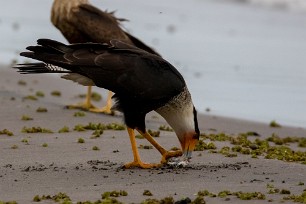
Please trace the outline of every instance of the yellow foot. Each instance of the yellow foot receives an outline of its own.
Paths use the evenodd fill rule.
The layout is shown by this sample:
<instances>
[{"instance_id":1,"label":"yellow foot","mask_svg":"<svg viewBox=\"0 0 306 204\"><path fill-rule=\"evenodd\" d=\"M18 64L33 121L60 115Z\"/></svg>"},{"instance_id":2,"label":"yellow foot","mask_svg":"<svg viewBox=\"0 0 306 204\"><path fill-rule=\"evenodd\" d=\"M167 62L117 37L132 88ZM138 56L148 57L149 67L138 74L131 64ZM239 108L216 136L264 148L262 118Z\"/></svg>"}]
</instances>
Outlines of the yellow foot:
<instances>
[{"instance_id":1,"label":"yellow foot","mask_svg":"<svg viewBox=\"0 0 306 204\"><path fill-rule=\"evenodd\" d=\"M102 113L110 115L114 115L116 113L109 108L107 107L99 108L101 109L97 108L93 107L95 108L90 108L89 111L91 112L98 113Z\"/></svg>"},{"instance_id":2,"label":"yellow foot","mask_svg":"<svg viewBox=\"0 0 306 204\"><path fill-rule=\"evenodd\" d=\"M73 105L67 105L66 108L71 109L78 109L85 110L87 111L91 109L95 109L96 107L90 103L91 104L80 102L82 103L80 103Z\"/></svg>"},{"instance_id":3,"label":"yellow foot","mask_svg":"<svg viewBox=\"0 0 306 204\"><path fill-rule=\"evenodd\" d=\"M181 150L177 150L175 151L168 151L166 152L162 155L161 164L167 163L167 161L169 158L182 156L182 152Z\"/></svg>"},{"instance_id":4,"label":"yellow foot","mask_svg":"<svg viewBox=\"0 0 306 204\"><path fill-rule=\"evenodd\" d=\"M128 169L131 168L135 167L140 168L146 169L155 168L162 166L162 164L150 164L137 161L133 161L133 162L128 163L124 165L124 168Z\"/></svg>"}]
</instances>

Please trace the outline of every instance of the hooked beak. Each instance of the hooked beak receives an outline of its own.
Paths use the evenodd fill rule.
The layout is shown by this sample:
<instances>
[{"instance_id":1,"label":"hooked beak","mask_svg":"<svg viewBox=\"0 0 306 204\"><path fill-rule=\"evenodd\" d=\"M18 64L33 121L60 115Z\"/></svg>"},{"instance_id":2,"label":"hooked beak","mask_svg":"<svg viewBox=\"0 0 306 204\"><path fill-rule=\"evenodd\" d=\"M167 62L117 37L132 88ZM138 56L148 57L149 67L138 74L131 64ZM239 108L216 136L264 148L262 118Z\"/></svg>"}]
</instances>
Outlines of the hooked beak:
<instances>
[{"instance_id":1,"label":"hooked beak","mask_svg":"<svg viewBox=\"0 0 306 204\"><path fill-rule=\"evenodd\" d=\"M181 139L180 137L180 141L183 153L183 156L188 159L191 159L193 150L194 150L197 143L199 139L199 135L194 132L188 132L190 133L185 133Z\"/></svg>"}]
</instances>

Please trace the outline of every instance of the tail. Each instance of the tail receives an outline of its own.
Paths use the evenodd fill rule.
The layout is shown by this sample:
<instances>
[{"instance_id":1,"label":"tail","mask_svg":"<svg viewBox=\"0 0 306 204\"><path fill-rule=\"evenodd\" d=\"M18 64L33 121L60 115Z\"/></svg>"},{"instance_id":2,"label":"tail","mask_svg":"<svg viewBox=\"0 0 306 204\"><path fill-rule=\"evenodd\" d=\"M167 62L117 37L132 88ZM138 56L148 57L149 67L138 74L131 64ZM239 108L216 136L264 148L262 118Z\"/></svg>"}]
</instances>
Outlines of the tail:
<instances>
[{"instance_id":1,"label":"tail","mask_svg":"<svg viewBox=\"0 0 306 204\"><path fill-rule=\"evenodd\" d=\"M37 42L38 46L30 46L26 48L28 51L20 53L20 55L29 58L35 59L44 62L42 63L34 63L18 64L12 68L18 68L19 72L23 74L46 73L69 73L72 71L62 68L61 65L65 65L67 68L67 61L64 57L65 53L72 51L73 50L63 43L48 39L38 39Z\"/></svg>"},{"instance_id":2,"label":"tail","mask_svg":"<svg viewBox=\"0 0 306 204\"><path fill-rule=\"evenodd\" d=\"M43 63L28 63L24 64L17 64L17 65L12 68L14 68L18 69L18 72L22 74L31 74L48 73L71 73L71 71L55 65Z\"/></svg>"},{"instance_id":3,"label":"tail","mask_svg":"<svg viewBox=\"0 0 306 204\"><path fill-rule=\"evenodd\" d=\"M72 49L68 46L62 43L53 40L47 39L38 39L37 42L38 46L30 46L25 48L31 52L21 52L20 55L25 57L34 59L45 62L49 64L54 64L51 62L56 62L57 64L64 63L62 64L67 64L67 60L65 60L64 55L64 54L72 51Z\"/></svg>"}]
</instances>

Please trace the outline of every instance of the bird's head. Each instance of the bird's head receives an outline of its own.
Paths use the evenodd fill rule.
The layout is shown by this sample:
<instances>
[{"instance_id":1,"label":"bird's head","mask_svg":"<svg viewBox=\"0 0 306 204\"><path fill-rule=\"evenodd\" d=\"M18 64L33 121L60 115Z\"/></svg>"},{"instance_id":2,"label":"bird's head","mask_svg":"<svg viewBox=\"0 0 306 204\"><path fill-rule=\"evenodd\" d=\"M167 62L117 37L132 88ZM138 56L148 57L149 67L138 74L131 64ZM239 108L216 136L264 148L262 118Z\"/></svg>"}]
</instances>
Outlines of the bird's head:
<instances>
[{"instance_id":1,"label":"bird's head","mask_svg":"<svg viewBox=\"0 0 306 204\"><path fill-rule=\"evenodd\" d=\"M192 100L188 100L183 104L178 105L180 106L174 105L170 105L157 110L158 113L163 116L175 132L180 142L185 159L190 159L192 155L192 151L194 150L197 143L199 139L200 133L198 126L197 116L197 112L191 101Z\"/></svg>"},{"instance_id":2,"label":"bird's head","mask_svg":"<svg viewBox=\"0 0 306 204\"><path fill-rule=\"evenodd\" d=\"M179 129L175 130L181 145L183 153L183 156L188 159L190 159L194 150L199 139L200 133L198 126L197 115L196 109L193 106L193 109L192 114L186 117L181 124Z\"/></svg>"}]
</instances>

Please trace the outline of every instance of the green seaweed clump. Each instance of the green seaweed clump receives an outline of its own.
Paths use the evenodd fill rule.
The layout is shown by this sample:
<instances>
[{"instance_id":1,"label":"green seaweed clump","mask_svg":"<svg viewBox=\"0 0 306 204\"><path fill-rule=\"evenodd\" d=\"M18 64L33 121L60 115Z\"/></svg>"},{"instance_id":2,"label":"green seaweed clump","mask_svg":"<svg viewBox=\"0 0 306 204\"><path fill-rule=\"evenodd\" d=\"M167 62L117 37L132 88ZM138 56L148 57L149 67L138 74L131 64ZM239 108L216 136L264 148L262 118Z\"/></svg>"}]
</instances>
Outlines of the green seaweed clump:
<instances>
[{"instance_id":1,"label":"green seaweed clump","mask_svg":"<svg viewBox=\"0 0 306 204\"><path fill-rule=\"evenodd\" d=\"M153 137L160 137L160 131L154 131L150 129L148 129L148 133Z\"/></svg>"},{"instance_id":2,"label":"green seaweed clump","mask_svg":"<svg viewBox=\"0 0 306 204\"><path fill-rule=\"evenodd\" d=\"M175 204L204 204L206 203L203 196L197 196L193 201L189 198L187 197L180 200L175 201L173 197L169 196L161 199L160 200L152 198L145 199L145 200L140 203L143 204Z\"/></svg>"},{"instance_id":3,"label":"green seaweed clump","mask_svg":"<svg viewBox=\"0 0 306 204\"><path fill-rule=\"evenodd\" d=\"M27 85L26 81L20 80L18 81L18 85L24 86Z\"/></svg>"},{"instance_id":4,"label":"green seaweed clump","mask_svg":"<svg viewBox=\"0 0 306 204\"><path fill-rule=\"evenodd\" d=\"M17 204L17 202L15 201L0 201L0 204Z\"/></svg>"},{"instance_id":5,"label":"green seaweed clump","mask_svg":"<svg viewBox=\"0 0 306 204\"><path fill-rule=\"evenodd\" d=\"M83 138L79 138L77 142L80 143L85 143L85 140Z\"/></svg>"},{"instance_id":6,"label":"green seaweed clump","mask_svg":"<svg viewBox=\"0 0 306 204\"><path fill-rule=\"evenodd\" d=\"M267 184L268 194L275 194L280 192L281 191L277 188L275 188L273 184Z\"/></svg>"},{"instance_id":7,"label":"green seaweed clump","mask_svg":"<svg viewBox=\"0 0 306 204\"><path fill-rule=\"evenodd\" d=\"M277 145L283 145L284 143L288 143L286 141L275 134L272 134L272 136L267 138L266 140L270 142L272 142L276 144Z\"/></svg>"},{"instance_id":8,"label":"green seaweed clump","mask_svg":"<svg viewBox=\"0 0 306 204\"><path fill-rule=\"evenodd\" d=\"M42 200L52 200L56 202L61 202L61 204L72 204L70 197L67 194L60 192L59 193L53 196L47 195L48 196L43 195L43 196L39 198ZM35 195L34 199L36 197Z\"/></svg>"},{"instance_id":9,"label":"green seaweed clump","mask_svg":"<svg viewBox=\"0 0 306 204\"><path fill-rule=\"evenodd\" d=\"M0 135L4 134L8 136L13 136L14 135L13 132L12 132L7 129L3 129L2 132L0 129Z\"/></svg>"},{"instance_id":10,"label":"green seaweed clump","mask_svg":"<svg viewBox=\"0 0 306 204\"><path fill-rule=\"evenodd\" d=\"M282 126L279 124L274 120L270 122L269 126L271 127L278 128Z\"/></svg>"},{"instance_id":11,"label":"green seaweed clump","mask_svg":"<svg viewBox=\"0 0 306 204\"><path fill-rule=\"evenodd\" d=\"M102 200L93 201L95 202L87 201L83 202L79 201L75 204L122 204L122 203L114 198L106 198Z\"/></svg>"},{"instance_id":12,"label":"green seaweed clump","mask_svg":"<svg viewBox=\"0 0 306 204\"><path fill-rule=\"evenodd\" d=\"M148 198L149 199L145 199L145 200L140 203L142 204L160 204L161 202L160 201L156 199Z\"/></svg>"},{"instance_id":13,"label":"green seaweed clump","mask_svg":"<svg viewBox=\"0 0 306 204\"><path fill-rule=\"evenodd\" d=\"M11 149L18 149L18 146L17 145L13 145L12 144Z\"/></svg>"},{"instance_id":14,"label":"green seaweed clump","mask_svg":"<svg viewBox=\"0 0 306 204\"><path fill-rule=\"evenodd\" d=\"M94 139L100 137L103 133L104 131L102 129L99 129L95 130L92 134L91 140L92 139Z\"/></svg>"},{"instance_id":15,"label":"green seaweed clump","mask_svg":"<svg viewBox=\"0 0 306 204\"><path fill-rule=\"evenodd\" d=\"M212 193L207 190L201 190L203 191L198 191L197 196L203 196L201 197L207 196L212 197L216 197L216 195Z\"/></svg>"},{"instance_id":16,"label":"green seaweed clump","mask_svg":"<svg viewBox=\"0 0 306 204\"><path fill-rule=\"evenodd\" d=\"M298 142L298 146L301 147L305 148L306 146L306 138L300 138Z\"/></svg>"},{"instance_id":17,"label":"green seaweed clump","mask_svg":"<svg viewBox=\"0 0 306 204\"><path fill-rule=\"evenodd\" d=\"M306 204L306 191L304 190L301 195L292 195L284 197L283 196L283 200L292 200L293 202L302 203Z\"/></svg>"},{"instance_id":18,"label":"green seaweed clump","mask_svg":"<svg viewBox=\"0 0 306 204\"><path fill-rule=\"evenodd\" d=\"M208 149L212 150L217 149L217 148L214 143L211 142L207 144L207 149Z\"/></svg>"},{"instance_id":19,"label":"green seaweed clump","mask_svg":"<svg viewBox=\"0 0 306 204\"><path fill-rule=\"evenodd\" d=\"M28 95L28 96L23 97L23 100L38 100L38 98L37 97L32 95Z\"/></svg>"},{"instance_id":20,"label":"green seaweed clump","mask_svg":"<svg viewBox=\"0 0 306 204\"><path fill-rule=\"evenodd\" d=\"M80 124L77 125L76 124L73 130L76 131L80 132L85 131L86 131L86 130L85 126L84 126Z\"/></svg>"},{"instance_id":21,"label":"green seaweed clump","mask_svg":"<svg viewBox=\"0 0 306 204\"><path fill-rule=\"evenodd\" d=\"M258 138L254 140L249 140L248 137L253 136L259 136L259 134L255 132L248 132L246 133L241 133L236 136L226 135L225 133L215 134L211 134L207 135L205 134L201 134L201 139L196 146L195 151L202 151L209 148L207 144L202 140L207 139L214 141L229 141L234 146L229 150L227 146L218 151L212 150L209 152L216 153L220 153L228 157L233 157L237 156L236 152L243 154L251 155L251 158L258 158L258 156L263 156L267 159L276 159L289 162L299 162L306 165L306 151L297 151L292 149L288 146L282 146L291 143L297 143L297 147L306 147L306 137L286 137L282 138L274 134L267 138L262 140ZM274 146L270 145L272 143L276 144Z\"/></svg>"},{"instance_id":22,"label":"green seaweed clump","mask_svg":"<svg viewBox=\"0 0 306 204\"><path fill-rule=\"evenodd\" d=\"M148 190L144 190L143 195L148 196L153 196L153 194Z\"/></svg>"},{"instance_id":23,"label":"green seaweed clump","mask_svg":"<svg viewBox=\"0 0 306 204\"><path fill-rule=\"evenodd\" d=\"M267 159L275 159L292 162L305 162L306 160L306 152L298 151L294 151L288 147L284 146L273 146L275 147L270 147L267 151L267 155L264 157Z\"/></svg>"},{"instance_id":24,"label":"green seaweed clump","mask_svg":"<svg viewBox=\"0 0 306 204\"><path fill-rule=\"evenodd\" d=\"M46 196L44 195L40 198L43 200L52 200L56 202L61 202L62 204L71 203L71 199L70 198L67 194L60 192L59 193L53 196L48 195Z\"/></svg>"},{"instance_id":25,"label":"green seaweed clump","mask_svg":"<svg viewBox=\"0 0 306 204\"><path fill-rule=\"evenodd\" d=\"M231 143L231 144L236 145L241 145L243 147L249 147L252 143L249 139L248 141L248 136L245 134L241 134L235 137L233 137L230 139Z\"/></svg>"},{"instance_id":26,"label":"green seaweed clump","mask_svg":"<svg viewBox=\"0 0 306 204\"><path fill-rule=\"evenodd\" d=\"M150 149L153 149L153 146L149 145L139 145L139 147L137 148L142 149L148 149L146 150Z\"/></svg>"},{"instance_id":27,"label":"green seaweed clump","mask_svg":"<svg viewBox=\"0 0 306 204\"><path fill-rule=\"evenodd\" d=\"M113 204L117 203L116 204L122 203L117 200L113 198L115 197L126 196L129 194L126 191L122 190L118 191L104 192L105 193L101 194L101 196L103 200L97 204L101 203L102 204L115 203Z\"/></svg>"},{"instance_id":28,"label":"green seaweed clump","mask_svg":"<svg viewBox=\"0 0 306 204\"><path fill-rule=\"evenodd\" d=\"M280 192L280 194L291 194L290 190L284 189L283 188Z\"/></svg>"},{"instance_id":29,"label":"green seaweed clump","mask_svg":"<svg viewBox=\"0 0 306 204\"><path fill-rule=\"evenodd\" d=\"M228 197L226 196L231 195L233 194L229 191L227 190L223 190L225 191L222 191L218 193L218 197L223 198Z\"/></svg>"},{"instance_id":30,"label":"green seaweed clump","mask_svg":"<svg viewBox=\"0 0 306 204\"><path fill-rule=\"evenodd\" d=\"M276 135L277 134L272 134L272 136L266 139L267 141L275 143L277 145L281 145L291 143L298 143L298 146L301 147L306 147L306 138L304 137L288 137L282 138Z\"/></svg>"},{"instance_id":31,"label":"green seaweed clump","mask_svg":"<svg viewBox=\"0 0 306 204\"><path fill-rule=\"evenodd\" d=\"M90 130L104 130L106 129L104 124L100 123L95 124L97 123L90 123L92 122L88 123L89 124L82 126L85 128L83 129Z\"/></svg>"},{"instance_id":32,"label":"green seaweed clump","mask_svg":"<svg viewBox=\"0 0 306 204\"><path fill-rule=\"evenodd\" d=\"M61 96L61 92L56 90L54 91L52 91L51 94L53 96L60 97Z\"/></svg>"},{"instance_id":33,"label":"green seaweed clump","mask_svg":"<svg viewBox=\"0 0 306 204\"><path fill-rule=\"evenodd\" d=\"M86 115L83 111L79 111L74 113L74 117L84 117Z\"/></svg>"},{"instance_id":34,"label":"green seaweed clump","mask_svg":"<svg viewBox=\"0 0 306 204\"><path fill-rule=\"evenodd\" d=\"M232 153L230 152L231 148L227 146L223 147L222 147L220 151L219 149L219 153L220 153L226 156L227 157L237 157L237 154L236 153Z\"/></svg>"},{"instance_id":35,"label":"green seaweed clump","mask_svg":"<svg viewBox=\"0 0 306 204\"><path fill-rule=\"evenodd\" d=\"M50 130L45 128L37 127L27 128L29 127L22 127L24 128L20 131L23 133L52 133L54 132Z\"/></svg>"},{"instance_id":36,"label":"green seaweed clump","mask_svg":"<svg viewBox=\"0 0 306 204\"><path fill-rule=\"evenodd\" d=\"M207 145L204 141L200 139L197 143L195 147L194 151L205 151L203 150L207 149Z\"/></svg>"},{"instance_id":37,"label":"green seaweed clump","mask_svg":"<svg viewBox=\"0 0 306 204\"><path fill-rule=\"evenodd\" d=\"M38 97L44 97L46 95L41 91L37 91L35 95Z\"/></svg>"},{"instance_id":38,"label":"green seaweed clump","mask_svg":"<svg viewBox=\"0 0 306 204\"><path fill-rule=\"evenodd\" d=\"M40 107L36 109L36 112L41 112L39 113L43 112L47 112L48 111L47 108L41 107Z\"/></svg>"},{"instance_id":39,"label":"green seaweed clump","mask_svg":"<svg viewBox=\"0 0 306 204\"><path fill-rule=\"evenodd\" d=\"M174 201L173 197L169 196L169 197L162 198L160 201L160 203L165 204L172 204L176 202Z\"/></svg>"},{"instance_id":40,"label":"green seaweed clump","mask_svg":"<svg viewBox=\"0 0 306 204\"><path fill-rule=\"evenodd\" d=\"M96 146L93 146L92 150L96 151L100 150L100 148Z\"/></svg>"},{"instance_id":41,"label":"green seaweed clump","mask_svg":"<svg viewBox=\"0 0 306 204\"><path fill-rule=\"evenodd\" d=\"M59 130L58 133L65 133L70 132L69 127L65 126Z\"/></svg>"},{"instance_id":42,"label":"green seaweed clump","mask_svg":"<svg viewBox=\"0 0 306 204\"><path fill-rule=\"evenodd\" d=\"M237 197L238 198L242 200L254 200L252 199L265 200L266 198L266 197L263 193L259 192L243 192L239 191L241 192L236 192L234 193Z\"/></svg>"},{"instance_id":43,"label":"green seaweed clump","mask_svg":"<svg viewBox=\"0 0 306 204\"><path fill-rule=\"evenodd\" d=\"M165 131L169 131L173 132L173 129L170 127L165 125L161 125L159 128L159 130Z\"/></svg>"},{"instance_id":44,"label":"green seaweed clump","mask_svg":"<svg viewBox=\"0 0 306 204\"><path fill-rule=\"evenodd\" d=\"M116 123L111 123L106 125L106 130L125 130L125 125Z\"/></svg>"},{"instance_id":45,"label":"green seaweed clump","mask_svg":"<svg viewBox=\"0 0 306 204\"><path fill-rule=\"evenodd\" d=\"M90 124L84 125L79 124L74 127L74 130L77 131L96 130L125 130L125 125L121 124L113 123L108 124L94 123L90 123L92 122L88 123Z\"/></svg>"},{"instance_id":46,"label":"green seaweed clump","mask_svg":"<svg viewBox=\"0 0 306 204\"><path fill-rule=\"evenodd\" d=\"M40 202L42 200L40 196L39 195L35 195L33 199L34 202Z\"/></svg>"},{"instance_id":47,"label":"green seaweed clump","mask_svg":"<svg viewBox=\"0 0 306 204\"><path fill-rule=\"evenodd\" d=\"M144 136L140 135L142 134L139 134L135 135L135 138L138 139L144 139Z\"/></svg>"},{"instance_id":48,"label":"green seaweed clump","mask_svg":"<svg viewBox=\"0 0 306 204\"><path fill-rule=\"evenodd\" d=\"M216 149L216 148L215 144L211 142L206 144L203 140L199 140L197 143L194 151L200 151Z\"/></svg>"},{"instance_id":49,"label":"green seaweed clump","mask_svg":"<svg viewBox=\"0 0 306 204\"><path fill-rule=\"evenodd\" d=\"M29 120L33 120L33 118L26 115L23 115L21 118L21 120L28 121Z\"/></svg>"},{"instance_id":50,"label":"green seaweed clump","mask_svg":"<svg viewBox=\"0 0 306 204\"><path fill-rule=\"evenodd\" d=\"M220 133L218 134L211 134L207 135L205 134L201 134L201 137L206 139L210 139L212 141L231 141L229 140L233 137L228 135L227 135L224 133Z\"/></svg>"},{"instance_id":51,"label":"green seaweed clump","mask_svg":"<svg viewBox=\"0 0 306 204\"><path fill-rule=\"evenodd\" d=\"M26 139L22 139L21 142L27 144L28 146L29 142L27 139Z\"/></svg>"},{"instance_id":52,"label":"green seaweed clump","mask_svg":"<svg viewBox=\"0 0 306 204\"><path fill-rule=\"evenodd\" d=\"M206 203L203 196L198 196L195 198L196 199L192 201L191 204L206 204Z\"/></svg>"}]
</instances>

